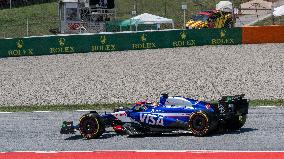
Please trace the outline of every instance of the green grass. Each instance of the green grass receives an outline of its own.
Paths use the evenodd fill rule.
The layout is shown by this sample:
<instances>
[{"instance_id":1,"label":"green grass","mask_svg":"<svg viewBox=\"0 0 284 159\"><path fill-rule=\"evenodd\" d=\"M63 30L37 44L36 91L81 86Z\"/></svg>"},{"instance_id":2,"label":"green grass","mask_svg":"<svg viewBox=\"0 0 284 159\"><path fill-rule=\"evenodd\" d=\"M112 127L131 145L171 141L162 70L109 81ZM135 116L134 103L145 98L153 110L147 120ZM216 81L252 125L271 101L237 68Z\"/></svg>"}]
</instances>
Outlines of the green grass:
<instances>
[{"instance_id":1,"label":"green grass","mask_svg":"<svg viewBox=\"0 0 284 159\"><path fill-rule=\"evenodd\" d=\"M272 17L268 17L270 18L267 18L254 24L254 26L262 26L273 25L273 22ZM284 16L279 16L281 17L275 17L274 20L274 25L284 25Z\"/></svg>"},{"instance_id":2,"label":"green grass","mask_svg":"<svg viewBox=\"0 0 284 159\"><path fill-rule=\"evenodd\" d=\"M39 4L17 8L0 10L0 37L7 37L11 38L27 36L27 18L29 22L29 28L28 35L31 36L46 35L53 34L48 31L51 29L55 29L59 27L58 14L58 5L56 1L51 3ZM190 16L201 10L206 10L215 8L215 5L221 0L203 0L201 1L195 0L136 0L137 4L137 14L146 13L154 14L159 16L163 16L174 20L176 28L182 28L183 24L183 12L181 9L181 5L185 3L188 5L188 9L186 12L186 20L188 20ZM128 19L128 18L132 17L131 12L135 8L133 8L135 0L115 0L115 8L117 12L116 16L118 20ZM273 21L269 18L255 24L256 25L271 25ZM284 16L275 19L276 24L284 24ZM242 1L236 0L235 4L236 8ZM201 5L194 5L199 4Z\"/></svg>"},{"instance_id":3,"label":"green grass","mask_svg":"<svg viewBox=\"0 0 284 159\"><path fill-rule=\"evenodd\" d=\"M44 35L51 34L48 29L54 29L59 27L58 14L58 5L56 1L52 3L38 4L22 7L17 8L0 10L0 37L8 37L12 38L19 37L23 37L27 35L26 31L27 21L27 17L29 21L29 36L40 35ZM154 15L164 16L168 18L172 18L175 22L177 28L181 28L183 23L183 12L181 9L181 4L186 3L188 5L188 9L186 13L187 17L186 19L188 20L189 16L196 13L197 11L211 9L215 8L215 4L221 0L201 0L203 1L192 0L137 0L137 14L145 13L156 14ZM131 12L133 8L135 0L115 0L116 5L115 8L117 12L117 20L126 19L132 17ZM202 6L194 6L198 1Z\"/></svg>"},{"instance_id":4,"label":"green grass","mask_svg":"<svg viewBox=\"0 0 284 159\"><path fill-rule=\"evenodd\" d=\"M53 33L48 32L51 29L55 29L59 27L58 14L58 5L56 1L51 3L39 4L17 8L0 10L0 38L7 37L11 38L22 37L27 36L27 18L29 24L28 35L33 36L48 35ZM203 0L201 1L195 0L136 0L137 14L145 13L149 13L173 19L175 23L176 28L182 28L183 24L183 12L181 9L181 4L188 4L188 9L186 12L186 20L188 20L190 16L201 10L207 10L215 8L215 5L221 0ZM132 17L131 12L135 8L133 8L135 0L115 0L116 6L115 8L117 12L116 16L118 20L128 19L128 18ZM254 25L271 25L271 19L267 19ZM275 19L276 24L284 24L284 16ZM235 0L235 6L237 7L242 1ZM194 5L199 4L201 5Z\"/></svg>"},{"instance_id":5,"label":"green grass","mask_svg":"<svg viewBox=\"0 0 284 159\"><path fill-rule=\"evenodd\" d=\"M284 106L284 99L279 99L275 100L252 100L250 101L250 105L251 107L262 106Z\"/></svg>"},{"instance_id":6,"label":"green grass","mask_svg":"<svg viewBox=\"0 0 284 159\"><path fill-rule=\"evenodd\" d=\"M124 103L114 103L110 104L87 104L69 105L41 105L23 106L5 106L1 107L0 105L0 112L23 112L40 111L63 111L82 110L97 110L108 109L112 109L121 107L130 106L130 104Z\"/></svg>"},{"instance_id":7,"label":"green grass","mask_svg":"<svg viewBox=\"0 0 284 159\"><path fill-rule=\"evenodd\" d=\"M0 112L22 112L41 111L63 111L82 110L97 110L108 109L112 109L120 107L128 107L132 105L128 103L113 103L111 104L90 104L70 105L41 105L35 106L37 105L29 106L4 106L0 107ZM280 99L278 100L251 100L250 103L250 107L265 106L284 106L284 99Z\"/></svg>"},{"instance_id":8,"label":"green grass","mask_svg":"<svg viewBox=\"0 0 284 159\"><path fill-rule=\"evenodd\" d=\"M27 28L27 20L28 18L29 30L29 35L41 35L50 34L49 29L57 28L59 25L58 18L57 3L53 2L53 3L38 4L24 7L9 9L0 10L0 37L22 37L27 35Z\"/></svg>"},{"instance_id":9,"label":"green grass","mask_svg":"<svg viewBox=\"0 0 284 159\"><path fill-rule=\"evenodd\" d=\"M181 5L183 4L187 4L188 8L187 12L186 10L187 19L188 21L189 16L196 13L198 11L202 10L206 10L215 8L215 4L219 2L221 0L203 0L201 1L193 0L144 0L137 0L137 14L146 13L154 14L160 16L162 16L173 19L177 27L181 28L183 21L183 12L181 9ZM134 4L134 0L116 0L116 4L118 16L119 19L131 18L131 12L133 9ZM197 6L193 6L198 2L202 5Z\"/></svg>"}]
</instances>

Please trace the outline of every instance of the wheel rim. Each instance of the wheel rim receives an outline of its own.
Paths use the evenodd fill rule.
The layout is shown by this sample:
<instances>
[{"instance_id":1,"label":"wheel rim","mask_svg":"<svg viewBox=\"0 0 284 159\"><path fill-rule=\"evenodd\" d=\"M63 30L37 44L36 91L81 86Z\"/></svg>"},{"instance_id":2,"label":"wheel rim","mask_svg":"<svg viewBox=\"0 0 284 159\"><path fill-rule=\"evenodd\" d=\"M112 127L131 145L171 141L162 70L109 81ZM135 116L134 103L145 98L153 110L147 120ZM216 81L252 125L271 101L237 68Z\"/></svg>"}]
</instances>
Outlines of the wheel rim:
<instances>
[{"instance_id":1,"label":"wheel rim","mask_svg":"<svg viewBox=\"0 0 284 159\"><path fill-rule=\"evenodd\" d=\"M84 119L80 122L80 129L81 133L85 135L89 135L96 134L98 132L99 128L98 122L97 119L92 118L88 117Z\"/></svg>"},{"instance_id":2,"label":"wheel rim","mask_svg":"<svg viewBox=\"0 0 284 159\"><path fill-rule=\"evenodd\" d=\"M196 115L192 120L193 120L192 123L192 129L196 130L197 131L201 131L205 129L206 127L206 125L207 121L205 117L200 115Z\"/></svg>"}]
</instances>

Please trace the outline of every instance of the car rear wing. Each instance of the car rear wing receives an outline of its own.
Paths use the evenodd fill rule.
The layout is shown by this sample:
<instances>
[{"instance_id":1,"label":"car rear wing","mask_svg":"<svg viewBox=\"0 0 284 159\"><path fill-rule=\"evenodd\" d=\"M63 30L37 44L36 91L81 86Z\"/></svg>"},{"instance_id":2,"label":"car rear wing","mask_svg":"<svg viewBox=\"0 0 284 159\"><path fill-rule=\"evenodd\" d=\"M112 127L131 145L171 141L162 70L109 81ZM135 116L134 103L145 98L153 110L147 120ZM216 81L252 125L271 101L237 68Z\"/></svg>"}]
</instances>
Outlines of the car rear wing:
<instances>
[{"instance_id":1,"label":"car rear wing","mask_svg":"<svg viewBox=\"0 0 284 159\"><path fill-rule=\"evenodd\" d=\"M242 95L228 96L222 96L222 97L218 102L218 111L221 113L233 113L237 115L241 115L248 114L248 110L249 104L248 99L246 99L244 98L245 94L240 94Z\"/></svg>"}]
</instances>

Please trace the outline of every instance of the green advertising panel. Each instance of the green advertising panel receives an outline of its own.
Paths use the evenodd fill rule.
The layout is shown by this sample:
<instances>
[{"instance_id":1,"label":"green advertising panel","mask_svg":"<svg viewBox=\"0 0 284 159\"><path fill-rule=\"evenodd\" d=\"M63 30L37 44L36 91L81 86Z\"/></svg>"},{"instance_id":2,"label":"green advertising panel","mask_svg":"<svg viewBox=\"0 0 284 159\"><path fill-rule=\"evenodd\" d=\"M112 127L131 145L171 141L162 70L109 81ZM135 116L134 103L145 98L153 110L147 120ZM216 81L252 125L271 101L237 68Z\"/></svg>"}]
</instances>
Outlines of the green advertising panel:
<instances>
[{"instance_id":1,"label":"green advertising panel","mask_svg":"<svg viewBox=\"0 0 284 159\"><path fill-rule=\"evenodd\" d=\"M28 40L26 39L3 39L1 40L0 41L0 56L3 57L23 56L32 56L34 52L34 50L33 49L26 46L24 41Z\"/></svg>"},{"instance_id":2,"label":"green advertising panel","mask_svg":"<svg viewBox=\"0 0 284 159\"><path fill-rule=\"evenodd\" d=\"M78 35L54 36L24 38L10 39L4 39L0 40L0 57L32 56L44 55L65 54L77 53L98 52L118 51L131 50L152 49L163 48L184 47L208 45L232 45L241 44L242 40L242 33L241 28L234 28L230 29L202 29L180 30L154 31L147 32L123 33L98 34Z\"/></svg>"},{"instance_id":3,"label":"green advertising panel","mask_svg":"<svg viewBox=\"0 0 284 159\"><path fill-rule=\"evenodd\" d=\"M203 37L202 39L198 39L200 40L200 45L232 45L241 44L242 42L242 33L241 28L232 28L230 29L206 29L198 30L194 33L196 34L197 33L198 35Z\"/></svg>"},{"instance_id":4,"label":"green advertising panel","mask_svg":"<svg viewBox=\"0 0 284 159\"><path fill-rule=\"evenodd\" d=\"M127 36L124 34L94 34L96 35L87 36L86 38L89 44L86 46L87 52L101 52L118 51L127 50L126 48L128 41Z\"/></svg>"},{"instance_id":5,"label":"green advertising panel","mask_svg":"<svg viewBox=\"0 0 284 159\"><path fill-rule=\"evenodd\" d=\"M164 46L163 32L137 32L139 33L132 34L129 39L129 43L128 46L129 50L136 50L147 49L151 49L164 48L165 44Z\"/></svg>"},{"instance_id":6,"label":"green advertising panel","mask_svg":"<svg viewBox=\"0 0 284 159\"><path fill-rule=\"evenodd\" d=\"M47 55L60 54L80 53L85 52L89 52L88 48L90 44L88 42L86 36L76 35L72 36L60 36L38 37L26 38L10 39L6 39L0 40L0 56L3 57L29 56Z\"/></svg>"},{"instance_id":7,"label":"green advertising panel","mask_svg":"<svg viewBox=\"0 0 284 159\"><path fill-rule=\"evenodd\" d=\"M165 34L164 35L165 43L164 41L165 48L166 46L175 47L187 47L192 46L213 45L232 45L241 44L242 40L241 34L242 36L241 28L234 28L232 29L201 29L181 30L171 31Z\"/></svg>"}]
</instances>

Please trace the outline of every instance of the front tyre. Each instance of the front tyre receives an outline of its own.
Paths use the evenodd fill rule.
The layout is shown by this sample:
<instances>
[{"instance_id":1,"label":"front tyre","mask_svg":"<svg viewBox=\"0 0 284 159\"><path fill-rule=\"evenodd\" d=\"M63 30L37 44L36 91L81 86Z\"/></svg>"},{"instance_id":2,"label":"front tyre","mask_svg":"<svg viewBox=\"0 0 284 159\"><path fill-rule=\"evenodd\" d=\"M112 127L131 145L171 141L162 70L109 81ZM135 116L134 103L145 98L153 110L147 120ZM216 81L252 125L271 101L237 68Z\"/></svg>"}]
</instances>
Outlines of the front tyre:
<instances>
[{"instance_id":1,"label":"front tyre","mask_svg":"<svg viewBox=\"0 0 284 159\"><path fill-rule=\"evenodd\" d=\"M245 124L247 117L246 113L245 115L237 115L232 118L228 123L227 126L228 130L237 130L241 128Z\"/></svg>"},{"instance_id":2,"label":"front tyre","mask_svg":"<svg viewBox=\"0 0 284 159\"><path fill-rule=\"evenodd\" d=\"M192 132L194 136L198 136L199 137L208 135L214 128L216 124L214 124L215 122L213 118L209 116L209 113L203 111L200 111L192 113L189 119L189 128L191 132Z\"/></svg>"},{"instance_id":3,"label":"front tyre","mask_svg":"<svg viewBox=\"0 0 284 159\"><path fill-rule=\"evenodd\" d=\"M101 118L98 114L94 113L89 113L84 115L80 118L79 125L79 130L82 136L87 139L97 138L101 136L103 133L105 129L104 125Z\"/></svg>"}]
</instances>

